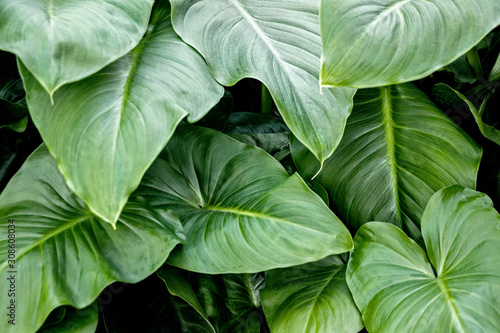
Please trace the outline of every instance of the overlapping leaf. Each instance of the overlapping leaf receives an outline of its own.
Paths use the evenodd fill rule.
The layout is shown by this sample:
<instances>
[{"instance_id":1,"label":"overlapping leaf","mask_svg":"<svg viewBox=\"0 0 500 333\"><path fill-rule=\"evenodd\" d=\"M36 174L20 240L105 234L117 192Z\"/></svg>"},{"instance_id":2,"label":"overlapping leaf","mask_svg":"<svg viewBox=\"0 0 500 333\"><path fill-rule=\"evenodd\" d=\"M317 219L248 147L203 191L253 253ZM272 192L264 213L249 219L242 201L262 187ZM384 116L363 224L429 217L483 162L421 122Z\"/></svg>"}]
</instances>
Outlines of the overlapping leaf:
<instances>
[{"instance_id":1,"label":"overlapping leaf","mask_svg":"<svg viewBox=\"0 0 500 333\"><path fill-rule=\"evenodd\" d=\"M86 0L85 5L75 0L66 1L20 0L0 0L0 48L16 54L34 75L44 89L51 95L62 85L82 79L96 72L128 52L138 44L146 30L153 0Z\"/></svg>"},{"instance_id":2,"label":"overlapping leaf","mask_svg":"<svg viewBox=\"0 0 500 333\"><path fill-rule=\"evenodd\" d=\"M273 270L266 272L266 288L261 291L263 307L272 332L306 333L313 332L331 332L358 333L364 326L359 312L355 305L345 280L346 266L338 256L331 256L319 261L289 268Z\"/></svg>"},{"instance_id":3,"label":"overlapping leaf","mask_svg":"<svg viewBox=\"0 0 500 333\"><path fill-rule=\"evenodd\" d=\"M96 301L89 306L83 309L75 309L71 307L63 307L61 320L43 328L36 333L58 333L62 332L67 333L95 333L98 325L98 305Z\"/></svg>"},{"instance_id":4,"label":"overlapping leaf","mask_svg":"<svg viewBox=\"0 0 500 333\"><path fill-rule=\"evenodd\" d=\"M355 248L348 263L347 282L355 301L362 313L368 332L496 332L500 330L500 263L497 255L500 251L500 215L494 210L491 200L484 194L458 186L451 186L440 191L431 198L422 218L422 232L427 249L427 254L398 228L387 223L373 222L360 227L355 237Z\"/></svg>"},{"instance_id":5,"label":"overlapping leaf","mask_svg":"<svg viewBox=\"0 0 500 333\"><path fill-rule=\"evenodd\" d=\"M172 0L172 13L174 27L183 39L195 47L204 56L217 80L224 85L233 85L242 78L249 77L258 79L266 85L287 125L300 141L311 150L318 159L322 162L332 154L341 139L346 120L352 107L352 96L356 90L347 88L337 89L325 89L320 93L318 77L319 73L321 46L318 19L319 2L315 0L271 1L231 0Z\"/></svg>"},{"instance_id":6,"label":"overlapping leaf","mask_svg":"<svg viewBox=\"0 0 500 333\"><path fill-rule=\"evenodd\" d=\"M95 74L81 81L64 86L56 92L54 106L42 87L20 61L20 67L27 93L27 98L32 117L50 151L58 160L60 169L72 190L85 201L93 212L104 220L115 223L130 194L138 185L144 173L165 145L178 123L189 113L189 121L199 120L217 101L223 94L223 89L214 80L200 55L177 36L172 28L170 20L170 9L166 1L158 1L153 11L149 28L144 38L132 52Z\"/></svg>"},{"instance_id":7,"label":"overlapping leaf","mask_svg":"<svg viewBox=\"0 0 500 333\"><path fill-rule=\"evenodd\" d=\"M500 3L496 0L378 0L374 1L356 0L345 1L321 0L321 34L323 45L321 72L321 86L329 86L374 87L406 82L422 78L452 62L471 48L500 23Z\"/></svg>"},{"instance_id":8,"label":"overlapping leaf","mask_svg":"<svg viewBox=\"0 0 500 333\"><path fill-rule=\"evenodd\" d=\"M83 201L71 192L57 167L57 163L49 153L46 147L42 146L27 160L21 169L11 180L0 196L0 276L4 282L11 274L15 275L16 326L11 325L5 320L0 321L0 332L33 332L40 327L52 309L60 305L71 305L79 309L90 304L105 286L116 280L134 283L145 278L161 266L175 245L185 240L180 222L170 213L152 207L139 198L127 204L117 223L116 230L109 224L93 216ZM10 229L15 230L15 262L8 262L8 252L12 247L7 236ZM1 292L0 298L1 304L9 304L8 292Z\"/></svg>"},{"instance_id":9,"label":"overlapping leaf","mask_svg":"<svg viewBox=\"0 0 500 333\"><path fill-rule=\"evenodd\" d=\"M260 149L246 145L213 130L183 124L179 126L166 148L145 175L140 187L134 194L145 197L152 206L173 210L183 223L187 236L187 244L173 251L168 261L172 265L192 271L208 273L251 273L278 267L286 267L320 259L328 255L349 251L352 245L351 237L347 229L314 192L309 189L297 174L290 177L284 168L273 158Z\"/></svg>"},{"instance_id":10,"label":"overlapping leaf","mask_svg":"<svg viewBox=\"0 0 500 333\"><path fill-rule=\"evenodd\" d=\"M471 138L447 117L420 91L411 84L405 84L382 88L359 90L355 97L355 107L346 127L346 132L336 152L325 164L323 169L316 179L326 188L330 195L330 201L336 213L354 229L369 221L386 221L403 227L415 237L419 238L418 228L423 211L428 200L435 192L446 186L458 184L474 188L481 155L481 150ZM298 168L305 177L313 175L318 166L313 166L314 158L304 148L294 144L291 149Z\"/></svg>"}]
</instances>

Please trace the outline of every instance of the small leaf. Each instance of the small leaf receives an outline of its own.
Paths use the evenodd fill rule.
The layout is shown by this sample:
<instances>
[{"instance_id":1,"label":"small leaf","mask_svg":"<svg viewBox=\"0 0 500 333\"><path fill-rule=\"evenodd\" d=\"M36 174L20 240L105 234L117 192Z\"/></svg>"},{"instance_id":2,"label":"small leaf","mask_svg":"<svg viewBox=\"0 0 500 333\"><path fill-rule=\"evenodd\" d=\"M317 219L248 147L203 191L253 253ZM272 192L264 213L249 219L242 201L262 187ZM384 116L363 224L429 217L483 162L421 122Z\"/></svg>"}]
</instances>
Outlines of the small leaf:
<instances>
[{"instance_id":1,"label":"small leaf","mask_svg":"<svg viewBox=\"0 0 500 333\"><path fill-rule=\"evenodd\" d=\"M465 103L466 103L476 122L481 133L488 139L494 142L500 146L500 131L493 126L488 125L484 123L481 116L488 100L488 98L485 99L481 105L481 109L478 111L473 103L465 96L458 91L453 89L445 84L441 83L436 85L437 87L441 87L445 89L451 90L453 92Z\"/></svg>"},{"instance_id":2,"label":"small leaf","mask_svg":"<svg viewBox=\"0 0 500 333\"><path fill-rule=\"evenodd\" d=\"M422 231L428 254L398 228L388 223L376 222L367 223L360 228L355 237L355 248L348 263L347 282L369 332L496 332L500 330L500 263L496 254L500 253L500 215L494 210L492 202L486 195L454 184L438 192L430 199L422 218Z\"/></svg>"},{"instance_id":3,"label":"small leaf","mask_svg":"<svg viewBox=\"0 0 500 333\"><path fill-rule=\"evenodd\" d=\"M260 149L240 143L219 132L204 128L181 124L165 149L146 174L141 185L134 194L145 198L155 207L173 210L183 223L187 236L187 243L173 252L168 260L171 265L192 271L212 274L229 273L251 273L279 267L291 266L320 259L330 254L347 252L352 248L351 237L347 229L314 192L310 190L297 174L289 177L285 169L273 158Z\"/></svg>"},{"instance_id":4,"label":"small leaf","mask_svg":"<svg viewBox=\"0 0 500 333\"><path fill-rule=\"evenodd\" d=\"M272 332L302 333L317 332L333 332L358 333L364 326L359 312L353 300L345 279L346 266L338 256L331 256L319 261L289 268L273 270L266 272L266 288L261 292L264 311Z\"/></svg>"},{"instance_id":5,"label":"small leaf","mask_svg":"<svg viewBox=\"0 0 500 333\"><path fill-rule=\"evenodd\" d=\"M496 79L500 78L500 53L490 74L489 79L491 81L498 80Z\"/></svg>"},{"instance_id":6,"label":"small leaf","mask_svg":"<svg viewBox=\"0 0 500 333\"><path fill-rule=\"evenodd\" d=\"M449 64L468 51L500 23L500 2L495 0L381 0L374 2L359 0L342 1L322 0L320 21L323 46L320 81L322 86L347 86L361 88L383 86L411 81L423 78Z\"/></svg>"},{"instance_id":7,"label":"small leaf","mask_svg":"<svg viewBox=\"0 0 500 333\"><path fill-rule=\"evenodd\" d=\"M128 52L137 45L146 30L153 0L86 0L84 7L77 1L9 0L0 0L0 49L16 54L33 74L46 92L52 95L62 85L80 80L96 72Z\"/></svg>"},{"instance_id":8,"label":"small leaf","mask_svg":"<svg viewBox=\"0 0 500 333\"><path fill-rule=\"evenodd\" d=\"M61 332L68 333L95 333L98 325L98 312L97 301L87 307L82 309L75 309L71 307L67 307L63 317L61 321L46 327L38 331L38 333L57 333Z\"/></svg>"}]
</instances>

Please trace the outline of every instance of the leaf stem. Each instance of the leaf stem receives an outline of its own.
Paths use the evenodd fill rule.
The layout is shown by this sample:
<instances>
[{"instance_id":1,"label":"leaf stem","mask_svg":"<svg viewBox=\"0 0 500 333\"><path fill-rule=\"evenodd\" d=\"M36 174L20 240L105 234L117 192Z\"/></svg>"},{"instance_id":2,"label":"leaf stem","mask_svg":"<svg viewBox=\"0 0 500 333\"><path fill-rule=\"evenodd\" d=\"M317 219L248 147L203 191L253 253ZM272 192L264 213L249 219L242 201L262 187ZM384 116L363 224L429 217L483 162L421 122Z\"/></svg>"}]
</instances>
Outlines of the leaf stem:
<instances>
[{"instance_id":1,"label":"leaf stem","mask_svg":"<svg viewBox=\"0 0 500 333\"><path fill-rule=\"evenodd\" d=\"M271 114L273 100L271 95L269 91L266 86L262 83L261 94L261 113L266 114Z\"/></svg>"},{"instance_id":2,"label":"leaf stem","mask_svg":"<svg viewBox=\"0 0 500 333\"><path fill-rule=\"evenodd\" d=\"M481 64L481 62L479 56L475 47L473 48L467 52L467 57L468 61L477 77L481 77L483 74L483 70Z\"/></svg>"}]
</instances>

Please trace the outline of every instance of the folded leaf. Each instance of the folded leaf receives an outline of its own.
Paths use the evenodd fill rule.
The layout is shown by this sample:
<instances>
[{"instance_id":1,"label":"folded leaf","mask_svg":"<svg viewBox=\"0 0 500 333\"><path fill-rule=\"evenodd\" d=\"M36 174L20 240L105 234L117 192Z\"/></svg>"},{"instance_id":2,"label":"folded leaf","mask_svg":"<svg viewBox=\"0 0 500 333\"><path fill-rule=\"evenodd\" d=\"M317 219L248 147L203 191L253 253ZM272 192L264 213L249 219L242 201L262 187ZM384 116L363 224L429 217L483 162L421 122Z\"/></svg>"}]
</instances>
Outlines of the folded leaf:
<instances>
[{"instance_id":1,"label":"folded leaf","mask_svg":"<svg viewBox=\"0 0 500 333\"><path fill-rule=\"evenodd\" d=\"M354 231L368 221L386 221L405 228L415 239L419 239L420 218L429 199L437 190L456 183L474 188L481 155L481 150L475 142L432 103L427 96L410 83L388 87L359 90L355 97L355 107L346 127L346 131L341 143L335 153L325 164L322 171L315 179L328 190L333 209ZM304 177L312 176L315 171L314 158L302 147L292 143L292 154L299 170Z\"/></svg>"},{"instance_id":2,"label":"folded leaf","mask_svg":"<svg viewBox=\"0 0 500 333\"><path fill-rule=\"evenodd\" d=\"M98 305L96 301L89 306L83 309L75 309L71 307L65 307L68 309L64 312L64 316L60 322L55 323L40 330L36 333L57 333L61 332L68 333L95 333L98 325Z\"/></svg>"},{"instance_id":3,"label":"folded leaf","mask_svg":"<svg viewBox=\"0 0 500 333\"><path fill-rule=\"evenodd\" d=\"M138 44L146 30L153 0L86 0L84 7L80 1L0 0L0 49L15 53L34 75L45 91L51 95L62 85L82 79L96 72L128 52Z\"/></svg>"},{"instance_id":4,"label":"folded leaf","mask_svg":"<svg viewBox=\"0 0 500 333\"><path fill-rule=\"evenodd\" d=\"M321 86L347 86L361 88L383 86L411 81L422 78L451 63L470 49L500 23L500 2L496 0L377 0L368 2L364 0L337 1L331 0L322 0L320 21L323 46L321 70Z\"/></svg>"},{"instance_id":5,"label":"folded leaf","mask_svg":"<svg viewBox=\"0 0 500 333\"><path fill-rule=\"evenodd\" d=\"M430 199L422 218L422 231L428 254L399 229L389 223L375 222L367 223L360 228L355 237L355 248L348 263L347 282L369 332L500 332L500 262L497 255L500 251L500 215L494 209L491 200L484 194L456 185L441 190Z\"/></svg>"},{"instance_id":6,"label":"folded leaf","mask_svg":"<svg viewBox=\"0 0 500 333\"><path fill-rule=\"evenodd\" d=\"M200 120L223 94L223 88L216 83L200 55L178 37L172 29L168 2L162 0L155 5L148 31L137 47L127 55L96 74L78 82L64 86L55 95L54 106L42 87L21 62L20 67L27 93L27 98L32 118L49 150L58 160L60 169L72 190L86 202L94 214L111 223L115 223L131 192L138 186L143 175L167 142L179 122L189 114L189 121Z\"/></svg>"},{"instance_id":7,"label":"folded leaf","mask_svg":"<svg viewBox=\"0 0 500 333\"><path fill-rule=\"evenodd\" d=\"M61 305L70 305L77 308L88 306L106 285L116 281L135 283L145 278L161 266L175 245L185 241L180 222L173 214L151 207L140 198L128 203L118 221L116 230L109 224L93 216L82 200L72 193L58 169L56 160L51 156L44 145L33 153L20 170L11 180L0 196L0 274L3 280L15 275L15 287L16 317L15 326L8 323L5 319L0 321L0 332L35 332L52 310ZM5 291L0 296L0 304L9 304L11 299ZM8 258L9 251L13 249L11 244L15 244L15 259Z\"/></svg>"},{"instance_id":8,"label":"folded leaf","mask_svg":"<svg viewBox=\"0 0 500 333\"><path fill-rule=\"evenodd\" d=\"M213 0L172 0L172 16L175 29L184 40L195 47L204 56L217 80L223 85L232 85L246 77L256 78L267 86L280 112L291 131L322 162L332 154L341 139L347 118L352 108L352 96L356 90L348 88L320 90L318 81L321 49L318 19L319 2L315 0L263 1L241 0L237 1Z\"/></svg>"},{"instance_id":9,"label":"folded leaf","mask_svg":"<svg viewBox=\"0 0 500 333\"><path fill-rule=\"evenodd\" d=\"M204 128L181 124L168 145L146 174L139 188L134 194L146 198L152 206L173 210L183 223L187 236L187 243L173 252L167 261L172 265L192 271L214 274L223 273L252 273L278 267L291 266L320 259L330 254L347 252L352 248L351 237L347 229L314 192L309 189L297 174L290 177L284 168L272 157L259 148L243 144L219 132Z\"/></svg>"},{"instance_id":10,"label":"folded leaf","mask_svg":"<svg viewBox=\"0 0 500 333\"><path fill-rule=\"evenodd\" d=\"M264 311L272 332L302 333L319 332L330 332L357 333L364 327L360 314L353 300L345 280L346 266L338 256L330 256L323 260L294 267L273 270L266 272L266 287L261 292Z\"/></svg>"}]
</instances>

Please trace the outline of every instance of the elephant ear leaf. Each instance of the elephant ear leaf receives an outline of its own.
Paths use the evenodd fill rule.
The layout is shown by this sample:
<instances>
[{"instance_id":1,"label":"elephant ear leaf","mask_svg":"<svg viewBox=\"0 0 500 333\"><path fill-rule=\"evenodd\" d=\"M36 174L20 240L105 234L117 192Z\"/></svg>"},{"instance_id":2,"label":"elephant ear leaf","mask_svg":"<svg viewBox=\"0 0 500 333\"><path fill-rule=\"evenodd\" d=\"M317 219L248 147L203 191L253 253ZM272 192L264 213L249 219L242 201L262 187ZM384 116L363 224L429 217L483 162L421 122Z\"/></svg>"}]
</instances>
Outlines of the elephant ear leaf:
<instances>
[{"instance_id":1,"label":"elephant ear leaf","mask_svg":"<svg viewBox=\"0 0 500 333\"><path fill-rule=\"evenodd\" d=\"M12 278L15 283L15 325L9 324L7 320L0 320L0 331L7 333L36 331L53 309L62 305L70 305L79 309L87 306L95 300L103 288L115 281L135 283L149 276L164 263L174 246L186 240L179 220L170 212L159 209L154 209L140 197L128 202L118 220L116 230L108 223L94 216L82 200L72 193L58 169L57 162L50 154L46 146L41 146L28 158L19 171L10 181L0 196L0 231L2 235L11 235L0 239L0 275L3 279ZM10 304L11 298L7 292L1 292L0 299L1 304Z\"/></svg>"},{"instance_id":2,"label":"elephant ear leaf","mask_svg":"<svg viewBox=\"0 0 500 333\"><path fill-rule=\"evenodd\" d=\"M440 190L430 199L422 218L422 233L427 249L427 253L395 226L380 222L370 222L360 228L355 237L355 248L348 263L347 282L369 332L496 332L500 331L500 264L497 255L500 251L500 216L493 206L492 202L486 195L457 185Z\"/></svg>"},{"instance_id":3,"label":"elephant ear leaf","mask_svg":"<svg viewBox=\"0 0 500 333\"><path fill-rule=\"evenodd\" d=\"M72 191L85 201L93 213L111 224L115 223L129 196L138 186L143 175L168 141L178 123L187 115L189 121L197 121L215 105L225 91L212 77L202 57L193 49L182 41L172 28L168 0L156 1L147 32L136 48L126 55L97 73L80 81L62 87L54 94L54 105L39 83L20 59L19 65L27 93L27 99L32 118L49 150L58 161L60 170L67 180Z\"/></svg>"},{"instance_id":4,"label":"elephant ear leaf","mask_svg":"<svg viewBox=\"0 0 500 333\"><path fill-rule=\"evenodd\" d=\"M255 78L263 82L270 92L285 122L297 138L322 162L332 154L341 139L347 118L352 108L352 100L355 90L350 88L324 89L321 93L319 85L319 72L321 48L321 41L319 33L319 2L315 0L262 1L244 0L233 1L219 0L172 0L172 13L174 28L185 41L192 45L204 56L217 80L223 85L232 85L246 77Z\"/></svg>"},{"instance_id":5,"label":"elephant ear leaf","mask_svg":"<svg viewBox=\"0 0 500 333\"><path fill-rule=\"evenodd\" d=\"M0 49L16 54L33 74L46 92L52 96L57 89L65 84L82 79L96 72L128 52L138 44L147 28L153 0L86 0L84 5L76 1L5 0L0 0Z\"/></svg>"},{"instance_id":6,"label":"elephant ear leaf","mask_svg":"<svg viewBox=\"0 0 500 333\"><path fill-rule=\"evenodd\" d=\"M192 271L211 274L234 273L255 273L274 268L291 266L321 259L329 255L347 252L353 247L350 233L340 220L334 215L320 197L310 190L298 174L290 176L280 163L261 149L241 143L217 131L181 123L167 146L146 174L140 186L133 195L144 197L152 206L173 211L183 223L188 243L172 252L167 262L174 266Z\"/></svg>"},{"instance_id":7,"label":"elephant ear leaf","mask_svg":"<svg viewBox=\"0 0 500 333\"><path fill-rule=\"evenodd\" d=\"M381 0L374 2L359 0L342 1L322 0L320 20L323 48L321 70L321 86L347 86L361 88L374 87L407 82L423 78L449 64L467 52L500 23L500 2L496 0Z\"/></svg>"}]
</instances>

